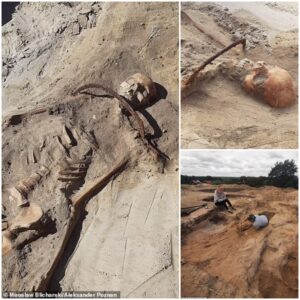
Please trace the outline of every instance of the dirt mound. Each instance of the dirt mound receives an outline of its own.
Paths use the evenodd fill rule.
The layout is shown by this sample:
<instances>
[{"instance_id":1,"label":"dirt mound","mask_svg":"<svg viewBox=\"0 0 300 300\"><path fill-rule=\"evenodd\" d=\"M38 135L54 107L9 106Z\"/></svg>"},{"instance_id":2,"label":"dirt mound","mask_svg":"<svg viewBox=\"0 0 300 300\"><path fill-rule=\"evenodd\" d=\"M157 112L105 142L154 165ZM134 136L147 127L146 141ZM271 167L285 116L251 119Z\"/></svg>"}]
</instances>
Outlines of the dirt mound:
<instances>
[{"instance_id":1,"label":"dirt mound","mask_svg":"<svg viewBox=\"0 0 300 300\"><path fill-rule=\"evenodd\" d=\"M2 280L3 291L120 291L122 296L176 297L178 293L178 247L177 200L178 114L178 32L177 4L159 3L41 3L20 3L11 21L3 27L3 48L4 66L3 89L4 93L3 112L3 195L2 220L6 229L3 233L4 248ZM102 84L116 91L124 80L135 73L145 74L154 81L157 98L132 113L112 94L99 88L86 89L75 97L71 95L74 90L86 84ZM148 97L142 89L142 97Z\"/></svg>"},{"instance_id":2,"label":"dirt mound","mask_svg":"<svg viewBox=\"0 0 300 300\"><path fill-rule=\"evenodd\" d=\"M268 187L264 188L245 190L245 192L251 193L253 197L240 196L231 200L236 209L233 214L217 209L212 205L194 212L187 217L182 217L182 237L183 241L182 252L182 297L189 297L242 298L246 297L273 298L293 298L298 296L298 219L297 215L298 207L297 201L298 195L296 190ZM252 228L245 231L239 231L239 224L251 213L265 213L269 219L269 225L265 228L257 231Z\"/></svg>"}]
</instances>

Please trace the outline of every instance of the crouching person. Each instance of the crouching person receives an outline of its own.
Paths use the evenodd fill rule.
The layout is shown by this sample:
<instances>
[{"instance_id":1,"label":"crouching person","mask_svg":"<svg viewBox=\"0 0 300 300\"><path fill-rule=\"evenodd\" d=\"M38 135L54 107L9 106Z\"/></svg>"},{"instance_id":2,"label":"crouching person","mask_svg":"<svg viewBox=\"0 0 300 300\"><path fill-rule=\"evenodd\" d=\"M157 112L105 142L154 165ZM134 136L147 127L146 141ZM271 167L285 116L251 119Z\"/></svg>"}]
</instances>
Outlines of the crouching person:
<instances>
[{"instance_id":1,"label":"crouching person","mask_svg":"<svg viewBox=\"0 0 300 300\"><path fill-rule=\"evenodd\" d=\"M268 224L269 223L268 218L266 215L254 215L252 214L248 216L248 217L242 224L240 228L243 231L248 229L252 227L253 227L257 230L266 227Z\"/></svg>"}]
</instances>

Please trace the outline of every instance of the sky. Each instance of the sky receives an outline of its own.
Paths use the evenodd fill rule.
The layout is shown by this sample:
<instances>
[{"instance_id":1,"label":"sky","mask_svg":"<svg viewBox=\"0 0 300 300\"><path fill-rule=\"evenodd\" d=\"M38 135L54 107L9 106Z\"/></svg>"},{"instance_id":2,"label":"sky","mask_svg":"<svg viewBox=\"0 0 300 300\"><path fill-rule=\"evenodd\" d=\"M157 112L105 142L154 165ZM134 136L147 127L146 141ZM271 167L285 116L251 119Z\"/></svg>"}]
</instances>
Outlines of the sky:
<instances>
[{"instance_id":1,"label":"sky","mask_svg":"<svg viewBox=\"0 0 300 300\"><path fill-rule=\"evenodd\" d=\"M283 161L287 159L294 159L298 166L298 156L297 151L271 151L263 150L255 151L257 150L245 151L213 151L181 150L181 174L184 175L207 176L219 176L224 177L228 176L232 177L249 176L267 176L273 166L279 161Z\"/></svg>"}]
</instances>

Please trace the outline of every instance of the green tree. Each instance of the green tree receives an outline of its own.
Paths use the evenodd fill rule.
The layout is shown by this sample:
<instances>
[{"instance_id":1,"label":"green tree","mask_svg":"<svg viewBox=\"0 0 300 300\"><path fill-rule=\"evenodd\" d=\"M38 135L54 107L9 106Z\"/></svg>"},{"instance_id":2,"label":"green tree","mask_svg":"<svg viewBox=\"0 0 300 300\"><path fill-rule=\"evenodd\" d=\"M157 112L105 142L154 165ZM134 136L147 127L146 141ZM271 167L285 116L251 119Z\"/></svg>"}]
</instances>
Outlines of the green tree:
<instances>
[{"instance_id":1,"label":"green tree","mask_svg":"<svg viewBox=\"0 0 300 300\"><path fill-rule=\"evenodd\" d=\"M283 162L276 162L275 166L272 168L269 174L269 177L276 177L274 178L282 177L286 177L295 176L295 175L297 172L297 167L294 160L286 160Z\"/></svg>"},{"instance_id":2,"label":"green tree","mask_svg":"<svg viewBox=\"0 0 300 300\"><path fill-rule=\"evenodd\" d=\"M270 184L279 187L291 187L298 188L298 178L296 175L297 171L297 167L294 160L286 160L283 162L277 162L273 168L271 170L269 174L270 182Z\"/></svg>"}]
</instances>

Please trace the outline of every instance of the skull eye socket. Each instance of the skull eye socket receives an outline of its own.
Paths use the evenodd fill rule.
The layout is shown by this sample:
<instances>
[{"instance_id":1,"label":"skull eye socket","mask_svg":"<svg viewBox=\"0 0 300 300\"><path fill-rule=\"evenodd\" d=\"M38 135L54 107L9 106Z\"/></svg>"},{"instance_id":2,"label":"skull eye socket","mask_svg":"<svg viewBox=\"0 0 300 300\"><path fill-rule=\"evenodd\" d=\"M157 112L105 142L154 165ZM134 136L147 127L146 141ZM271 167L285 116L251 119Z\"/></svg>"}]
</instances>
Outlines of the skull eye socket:
<instances>
[{"instance_id":1,"label":"skull eye socket","mask_svg":"<svg viewBox=\"0 0 300 300\"><path fill-rule=\"evenodd\" d=\"M267 75L263 73L264 74L259 73L255 75L253 79L253 81L256 86L261 85L266 81L267 77Z\"/></svg>"},{"instance_id":2,"label":"skull eye socket","mask_svg":"<svg viewBox=\"0 0 300 300\"><path fill-rule=\"evenodd\" d=\"M144 86L139 84L138 85L137 91L144 95L145 95L145 92L147 92Z\"/></svg>"},{"instance_id":3,"label":"skull eye socket","mask_svg":"<svg viewBox=\"0 0 300 300\"><path fill-rule=\"evenodd\" d=\"M132 83L129 87L128 89L128 93L132 96L136 93L138 87L136 83Z\"/></svg>"}]
</instances>

